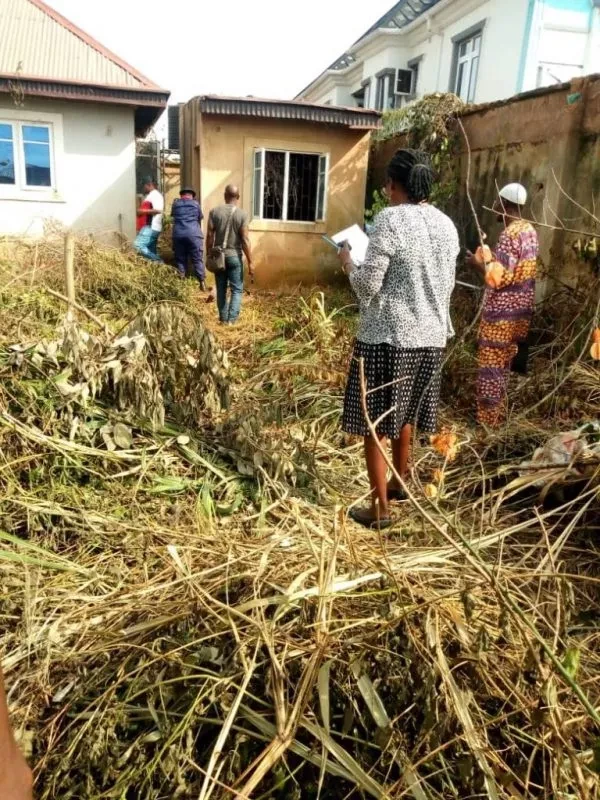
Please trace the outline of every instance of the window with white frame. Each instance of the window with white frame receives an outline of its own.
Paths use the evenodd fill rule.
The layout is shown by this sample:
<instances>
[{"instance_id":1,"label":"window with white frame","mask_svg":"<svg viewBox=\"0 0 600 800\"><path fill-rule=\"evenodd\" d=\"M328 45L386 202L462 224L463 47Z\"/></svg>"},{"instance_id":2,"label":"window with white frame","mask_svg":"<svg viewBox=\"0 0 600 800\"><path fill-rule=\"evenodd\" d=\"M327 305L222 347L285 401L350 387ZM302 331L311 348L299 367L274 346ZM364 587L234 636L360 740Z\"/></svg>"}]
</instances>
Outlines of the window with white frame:
<instances>
[{"instance_id":1,"label":"window with white frame","mask_svg":"<svg viewBox=\"0 0 600 800\"><path fill-rule=\"evenodd\" d=\"M410 92L413 97L416 97L418 94L418 90L420 67L423 56L415 59L408 62L408 69L412 71L411 92Z\"/></svg>"},{"instance_id":2,"label":"window with white frame","mask_svg":"<svg viewBox=\"0 0 600 800\"><path fill-rule=\"evenodd\" d=\"M361 87L361 89L352 94L353 99L357 108L365 108L365 89Z\"/></svg>"},{"instance_id":3,"label":"window with white frame","mask_svg":"<svg viewBox=\"0 0 600 800\"><path fill-rule=\"evenodd\" d=\"M253 217L261 219L300 222L313 222L325 220L329 160L327 155L258 148L254 153L253 188Z\"/></svg>"},{"instance_id":4,"label":"window with white frame","mask_svg":"<svg viewBox=\"0 0 600 800\"><path fill-rule=\"evenodd\" d=\"M375 102L375 108L380 111L384 109L385 105L385 101L386 93L385 89L387 80L387 76L381 76L376 79Z\"/></svg>"},{"instance_id":5,"label":"window with white frame","mask_svg":"<svg viewBox=\"0 0 600 800\"><path fill-rule=\"evenodd\" d=\"M595 49L600 55L600 48L593 46L589 15L589 11L584 11L582 4L581 11L567 10L567 4L546 3L542 12L537 44L536 58L538 66L536 80L536 87L548 86L568 82L591 71L590 58ZM600 9L600 3L596 0L596 4Z\"/></svg>"},{"instance_id":6,"label":"window with white frame","mask_svg":"<svg viewBox=\"0 0 600 800\"><path fill-rule=\"evenodd\" d=\"M353 93L352 96L355 102L356 107L361 108L368 108L369 98L369 83L363 83L360 89Z\"/></svg>"},{"instance_id":7,"label":"window with white frame","mask_svg":"<svg viewBox=\"0 0 600 800\"><path fill-rule=\"evenodd\" d=\"M583 32L560 30L543 29L539 41L537 78L536 83L537 87L547 86L569 82L572 78L582 76L585 71L585 61L589 35L587 31Z\"/></svg>"},{"instance_id":8,"label":"window with white frame","mask_svg":"<svg viewBox=\"0 0 600 800\"><path fill-rule=\"evenodd\" d=\"M21 191L50 189L55 186L54 173L53 134L51 124L18 121L0 117L0 187L13 187Z\"/></svg>"},{"instance_id":9,"label":"window with white frame","mask_svg":"<svg viewBox=\"0 0 600 800\"><path fill-rule=\"evenodd\" d=\"M568 82L574 78L582 75L584 70L583 65L567 65L563 63L549 62L539 62L538 67L536 81L536 87L538 88L555 85Z\"/></svg>"},{"instance_id":10,"label":"window with white frame","mask_svg":"<svg viewBox=\"0 0 600 800\"><path fill-rule=\"evenodd\" d=\"M376 110L383 111L395 108L395 70L391 69L387 69L376 76L376 82L375 105Z\"/></svg>"},{"instance_id":11,"label":"window with white frame","mask_svg":"<svg viewBox=\"0 0 600 800\"><path fill-rule=\"evenodd\" d=\"M474 102L476 91L482 40L482 31L478 30L472 34L455 42L454 82L451 88L453 92L465 102L469 103Z\"/></svg>"},{"instance_id":12,"label":"window with white frame","mask_svg":"<svg viewBox=\"0 0 600 800\"><path fill-rule=\"evenodd\" d=\"M371 82L370 80L364 83L364 107L368 109L371 107Z\"/></svg>"}]
</instances>

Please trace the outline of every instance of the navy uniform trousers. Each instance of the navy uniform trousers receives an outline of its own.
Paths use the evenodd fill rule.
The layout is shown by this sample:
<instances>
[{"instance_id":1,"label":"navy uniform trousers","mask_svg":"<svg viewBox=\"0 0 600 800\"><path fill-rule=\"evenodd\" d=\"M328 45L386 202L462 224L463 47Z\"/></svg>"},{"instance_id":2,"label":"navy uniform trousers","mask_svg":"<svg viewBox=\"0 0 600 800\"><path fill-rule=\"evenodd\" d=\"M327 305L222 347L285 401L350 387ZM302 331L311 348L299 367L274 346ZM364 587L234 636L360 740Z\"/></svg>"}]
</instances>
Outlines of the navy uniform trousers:
<instances>
[{"instance_id":1,"label":"navy uniform trousers","mask_svg":"<svg viewBox=\"0 0 600 800\"><path fill-rule=\"evenodd\" d=\"M204 239L200 236L173 236L173 247L176 267L181 277L184 278L188 275L188 265L191 260L194 276L200 281L205 281L204 248Z\"/></svg>"}]
</instances>

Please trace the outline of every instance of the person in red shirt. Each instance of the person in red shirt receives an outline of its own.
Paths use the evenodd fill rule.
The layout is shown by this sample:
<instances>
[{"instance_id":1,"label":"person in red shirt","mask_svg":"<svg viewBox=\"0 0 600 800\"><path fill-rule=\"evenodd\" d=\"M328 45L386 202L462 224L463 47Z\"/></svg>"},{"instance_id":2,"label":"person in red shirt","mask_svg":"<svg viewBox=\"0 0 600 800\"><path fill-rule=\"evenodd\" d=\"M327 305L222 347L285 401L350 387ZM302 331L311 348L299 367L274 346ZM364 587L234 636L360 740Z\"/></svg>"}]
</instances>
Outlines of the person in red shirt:
<instances>
[{"instance_id":1,"label":"person in red shirt","mask_svg":"<svg viewBox=\"0 0 600 800\"><path fill-rule=\"evenodd\" d=\"M153 262L163 263L161 257L151 248L152 233L152 219L151 215L144 215L143 210L152 210L153 206L151 202L147 200L140 205L137 214L137 233L133 246L135 251L144 258Z\"/></svg>"},{"instance_id":2,"label":"person in red shirt","mask_svg":"<svg viewBox=\"0 0 600 800\"><path fill-rule=\"evenodd\" d=\"M150 219L149 215L145 215L138 213L136 220L136 232L138 233L144 227L150 225ZM140 206L140 211L152 209L152 204L148 201L143 201Z\"/></svg>"}]
</instances>

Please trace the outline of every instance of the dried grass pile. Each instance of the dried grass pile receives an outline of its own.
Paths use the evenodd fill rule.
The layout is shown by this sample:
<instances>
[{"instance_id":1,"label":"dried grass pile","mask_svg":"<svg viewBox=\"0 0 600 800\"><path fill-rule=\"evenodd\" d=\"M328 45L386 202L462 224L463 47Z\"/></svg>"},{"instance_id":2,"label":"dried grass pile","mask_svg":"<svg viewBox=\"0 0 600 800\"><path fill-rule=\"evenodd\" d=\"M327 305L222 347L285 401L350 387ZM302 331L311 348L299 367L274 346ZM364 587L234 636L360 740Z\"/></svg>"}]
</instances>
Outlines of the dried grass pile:
<instances>
[{"instance_id":1,"label":"dried grass pile","mask_svg":"<svg viewBox=\"0 0 600 800\"><path fill-rule=\"evenodd\" d=\"M242 326L213 333L212 309L203 308L192 290L121 255L106 255L82 243L78 248L78 299L99 319L64 323L64 304L44 287L60 292L60 250L4 261L3 324L0 334L1 650L17 732L35 764L39 798L132 800L217 797L296 798L598 798L599 651L598 464L592 459L554 473L541 498L537 474L520 478L517 467L533 448L598 404L598 368L567 350L560 368L551 344L539 344L531 391L539 407L525 414L522 393L509 426L495 436L477 438L464 420L471 398L458 393L445 413L448 433L431 446L417 448L414 504L399 509L397 524L389 537L357 529L346 521L345 508L366 490L360 448L338 433L344 368L356 314L343 297L249 297ZM473 369L473 351L461 341L453 350L448 372ZM574 403L559 415L554 391L558 369ZM558 336L574 340L567 327Z\"/></svg>"}]
</instances>

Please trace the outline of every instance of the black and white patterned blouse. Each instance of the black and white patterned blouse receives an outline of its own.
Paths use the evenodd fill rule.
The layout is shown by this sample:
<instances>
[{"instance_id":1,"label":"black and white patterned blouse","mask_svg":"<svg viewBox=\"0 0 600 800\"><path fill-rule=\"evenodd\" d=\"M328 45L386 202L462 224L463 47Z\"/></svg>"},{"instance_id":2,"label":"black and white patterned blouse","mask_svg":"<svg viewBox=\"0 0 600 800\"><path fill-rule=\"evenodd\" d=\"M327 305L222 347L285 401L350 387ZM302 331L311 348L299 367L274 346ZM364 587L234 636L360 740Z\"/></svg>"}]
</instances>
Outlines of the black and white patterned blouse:
<instances>
[{"instance_id":1,"label":"black and white patterned blouse","mask_svg":"<svg viewBox=\"0 0 600 800\"><path fill-rule=\"evenodd\" d=\"M448 339L454 334L449 313L450 298L455 284L456 263L459 252L458 234L454 224L446 215L431 205L405 204L384 209L376 218L364 264L354 267L350 275L350 282L360 304L360 321L357 339L370 344L386 343L405 348L445 347Z\"/></svg>"}]
</instances>

